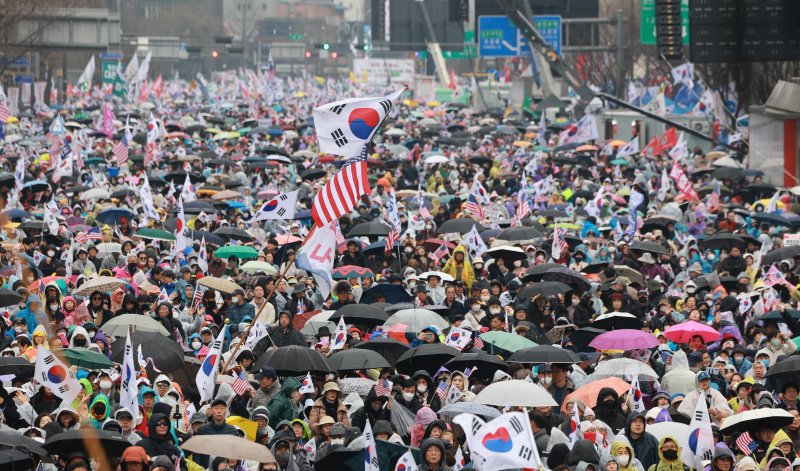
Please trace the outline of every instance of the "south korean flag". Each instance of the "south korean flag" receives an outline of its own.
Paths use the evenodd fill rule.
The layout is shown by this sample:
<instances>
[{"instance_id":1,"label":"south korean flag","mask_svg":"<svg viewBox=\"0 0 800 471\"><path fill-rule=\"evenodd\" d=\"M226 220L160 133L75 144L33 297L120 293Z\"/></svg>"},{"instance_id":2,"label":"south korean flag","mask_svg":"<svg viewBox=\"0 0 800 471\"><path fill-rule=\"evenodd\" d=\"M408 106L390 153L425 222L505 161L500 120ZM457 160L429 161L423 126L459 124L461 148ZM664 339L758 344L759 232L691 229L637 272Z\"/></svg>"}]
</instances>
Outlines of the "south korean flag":
<instances>
[{"instance_id":1,"label":"south korean flag","mask_svg":"<svg viewBox=\"0 0 800 471\"><path fill-rule=\"evenodd\" d=\"M279 194L270 200L264 203L249 222L251 223L263 220L283 220L294 219L296 210L299 191L290 192Z\"/></svg>"},{"instance_id":2,"label":"south korean flag","mask_svg":"<svg viewBox=\"0 0 800 471\"><path fill-rule=\"evenodd\" d=\"M360 98L348 99L323 105L314 109L313 114L316 132L321 152L347 157L353 157L359 154L366 143L370 141L380 125L397 104L406 89L405 87L388 96L382 97Z\"/></svg>"}]
</instances>

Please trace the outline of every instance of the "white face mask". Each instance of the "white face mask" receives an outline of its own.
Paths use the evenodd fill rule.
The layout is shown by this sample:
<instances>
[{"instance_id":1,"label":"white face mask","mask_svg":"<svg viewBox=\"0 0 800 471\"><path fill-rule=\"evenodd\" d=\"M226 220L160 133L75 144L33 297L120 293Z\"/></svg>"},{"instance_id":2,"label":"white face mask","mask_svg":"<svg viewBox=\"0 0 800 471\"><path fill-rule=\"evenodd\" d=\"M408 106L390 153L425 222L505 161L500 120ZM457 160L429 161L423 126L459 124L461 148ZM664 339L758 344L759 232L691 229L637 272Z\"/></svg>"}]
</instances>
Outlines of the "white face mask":
<instances>
[{"instance_id":1,"label":"white face mask","mask_svg":"<svg viewBox=\"0 0 800 471\"><path fill-rule=\"evenodd\" d=\"M344 445L344 438L331 438L331 445Z\"/></svg>"},{"instance_id":2,"label":"white face mask","mask_svg":"<svg viewBox=\"0 0 800 471\"><path fill-rule=\"evenodd\" d=\"M552 379L551 377L542 377L544 378L540 378L540 384L544 385L545 386L549 385L551 383Z\"/></svg>"},{"instance_id":3,"label":"white face mask","mask_svg":"<svg viewBox=\"0 0 800 471\"><path fill-rule=\"evenodd\" d=\"M235 304L239 302L239 297L237 296L235 296L231 298L232 302L233 303Z\"/></svg>"},{"instance_id":4,"label":"white face mask","mask_svg":"<svg viewBox=\"0 0 800 471\"><path fill-rule=\"evenodd\" d=\"M423 383L423 384L417 386L417 390L421 393L426 393L428 388L427 386L428 385Z\"/></svg>"},{"instance_id":5,"label":"white face mask","mask_svg":"<svg viewBox=\"0 0 800 471\"><path fill-rule=\"evenodd\" d=\"M490 313L493 314L498 314L502 311L501 310L500 308L496 308L492 307L494 308L490 308Z\"/></svg>"},{"instance_id":6,"label":"white face mask","mask_svg":"<svg viewBox=\"0 0 800 471\"><path fill-rule=\"evenodd\" d=\"M627 466L630 460L630 456L628 455L619 455L615 457L615 462L616 460L618 464L623 467Z\"/></svg>"},{"instance_id":7,"label":"white face mask","mask_svg":"<svg viewBox=\"0 0 800 471\"><path fill-rule=\"evenodd\" d=\"M48 251L47 254L50 258L51 257L55 256L55 252L53 251Z\"/></svg>"},{"instance_id":8,"label":"white face mask","mask_svg":"<svg viewBox=\"0 0 800 471\"><path fill-rule=\"evenodd\" d=\"M51 311L59 310L57 309L61 306L58 304L49 304Z\"/></svg>"},{"instance_id":9,"label":"white face mask","mask_svg":"<svg viewBox=\"0 0 800 471\"><path fill-rule=\"evenodd\" d=\"M476 312L480 310L481 306L478 304L476 304L471 307L473 311L474 311Z\"/></svg>"},{"instance_id":10,"label":"white face mask","mask_svg":"<svg viewBox=\"0 0 800 471\"><path fill-rule=\"evenodd\" d=\"M491 297L491 296L487 294L488 295L481 295L480 299L484 302L487 302Z\"/></svg>"},{"instance_id":11,"label":"white face mask","mask_svg":"<svg viewBox=\"0 0 800 471\"><path fill-rule=\"evenodd\" d=\"M402 393L403 398L407 401L411 401L414 397L414 394L412 393L404 393L406 392Z\"/></svg>"},{"instance_id":12,"label":"white face mask","mask_svg":"<svg viewBox=\"0 0 800 471\"><path fill-rule=\"evenodd\" d=\"M15 326L14 329L15 332L18 333L24 332L22 326Z\"/></svg>"},{"instance_id":13,"label":"white face mask","mask_svg":"<svg viewBox=\"0 0 800 471\"><path fill-rule=\"evenodd\" d=\"M193 349L197 350L201 348L202 347L202 343L200 342L192 342L191 346L192 346Z\"/></svg>"},{"instance_id":14,"label":"white face mask","mask_svg":"<svg viewBox=\"0 0 800 471\"><path fill-rule=\"evenodd\" d=\"M521 260L515 260L513 264L514 264L515 267L521 267L522 263Z\"/></svg>"},{"instance_id":15,"label":"white face mask","mask_svg":"<svg viewBox=\"0 0 800 471\"><path fill-rule=\"evenodd\" d=\"M110 381L102 380L104 381L100 381L99 384L100 388L104 390L109 390L112 386L112 382Z\"/></svg>"}]
</instances>

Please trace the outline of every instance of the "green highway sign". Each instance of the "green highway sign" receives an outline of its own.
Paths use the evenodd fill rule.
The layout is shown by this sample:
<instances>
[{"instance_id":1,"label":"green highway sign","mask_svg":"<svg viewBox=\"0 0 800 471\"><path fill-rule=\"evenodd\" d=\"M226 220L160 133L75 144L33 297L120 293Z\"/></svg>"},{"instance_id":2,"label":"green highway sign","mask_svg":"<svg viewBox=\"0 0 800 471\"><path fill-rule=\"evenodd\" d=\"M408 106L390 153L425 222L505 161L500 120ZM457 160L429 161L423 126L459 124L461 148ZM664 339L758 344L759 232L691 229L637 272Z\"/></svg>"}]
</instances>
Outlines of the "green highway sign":
<instances>
[{"instance_id":1,"label":"green highway sign","mask_svg":"<svg viewBox=\"0 0 800 471\"><path fill-rule=\"evenodd\" d=\"M656 0L641 0L641 14L640 37L641 43L647 45L656 45L656 29L655 6ZM683 45L689 45L689 0L681 0L681 7L682 29Z\"/></svg>"},{"instance_id":2,"label":"green highway sign","mask_svg":"<svg viewBox=\"0 0 800 471\"><path fill-rule=\"evenodd\" d=\"M118 61L111 62L107 61L102 61L102 83L107 84L114 83L117 73Z\"/></svg>"}]
</instances>

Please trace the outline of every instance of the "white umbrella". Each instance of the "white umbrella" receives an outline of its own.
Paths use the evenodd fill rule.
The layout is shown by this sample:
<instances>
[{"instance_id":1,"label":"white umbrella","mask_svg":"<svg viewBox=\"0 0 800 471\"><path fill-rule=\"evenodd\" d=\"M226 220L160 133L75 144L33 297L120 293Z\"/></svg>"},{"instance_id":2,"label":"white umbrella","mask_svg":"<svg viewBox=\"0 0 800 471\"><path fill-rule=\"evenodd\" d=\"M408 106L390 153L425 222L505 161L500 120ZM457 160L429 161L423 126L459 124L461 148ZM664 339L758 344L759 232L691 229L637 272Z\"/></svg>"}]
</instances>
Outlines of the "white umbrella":
<instances>
[{"instance_id":1,"label":"white umbrella","mask_svg":"<svg viewBox=\"0 0 800 471\"><path fill-rule=\"evenodd\" d=\"M101 243L96 246L98 253L98 257L102 258L103 257L116 253L121 253L121 244L117 243L113 243L109 242L110 243Z\"/></svg>"},{"instance_id":2,"label":"white umbrella","mask_svg":"<svg viewBox=\"0 0 800 471\"><path fill-rule=\"evenodd\" d=\"M558 405L549 393L545 389L538 385L521 380L508 380L491 384L482 390L476 397L475 402L486 405L501 407L511 406L522 407L540 407L549 406L554 407Z\"/></svg>"},{"instance_id":3,"label":"white umbrella","mask_svg":"<svg viewBox=\"0 0 800 471\"><path fill-rule=\"evenodd\" d=\"M397 128L392 128L383 133L383 134L387 136L402 136L406 134L404 130Z\"/></svg>"},{"instance_id":4,"label":"white umbrella","mask_svg":"<svg viewBox=\"0 0 800 471\"><path fill-rule=\"evenodd\" d=\"M224 435L212 434L214 435L194 436L185 442L180 448L199 454L206 454L244 460L255 461L261 463L272 463L277 462L268 448L262 445L234 435Z\"/></svg>"},{"instance_id":5,"label":"white umbrella","mask_svg":"<svg viewBox=\"0 0 800 471\"><path fill-rule=\"evenodd\" d=\"M251 260L244 264L240 267L243 271L249 274L253 274L257 272L263 272L268 275L274 275L278 273L275 267L267 262L263 261Z\"/></svg>"},{"instance_id":6,"label":"white umbrella","mask_svg":"<svg viewBox=\"0 0 800 471\"><path fill-rule=\"evenodd\" d=\"M397 324L406 324L406 332L413 332L417 333L426 327L433 325L438 329L444 329L448 327L449 323L437 313L427 309L403 309L398 311L387 319L384 325L384 330Z\"/></svg>"},{"instance_id":7,"label":"white umbrella","mask_svg":"<svg viewBox=\"0 0 800 471\"><path fill-rule=\"evenodd\" d=\"M424 272L417 277L421 279L427 280L431 276L438 276L442 282L453 282L454 278L450 275L446 273L438 271L427 271L429 272Z\"/></svg>"},{"instance_id":8,"label":"white umbrella","mask_svg":"<svg viewBox=\"0 0 800 471\"><path fill-rule=\"evenodd\" d=\"M449 160L446 156L442 155L432 155L424 158L424 163L427 164L438 164L445 163L449 162Z\"/></svg>"},{"instance_id":9,"label":"white umbrella","mask_svg":"<svg viewBox=\"0 0 800 471\"><path fill-rule=\"evenodd\" d=\"M689 426L690 425L676 422L665 421L648 425L647 424L646 431L651 434L660 442L661 439L668 436L673 438L681 445L688 443L689 431ZM689 465L693 465L696 463L692 463Z\"/></svg>"},{"instance_id":10,"label":"white umbrella","mask_svg":"<svg viewBox=\"0 0 800 471\"><path fill-rule=\"evenodd\" d=\"M636 376L645 376L657 379L658 375L650 366L640 361L627 358L618 358L600 362L595 368L594 372L591 376L595 378L605 378L615 376L622 378Z\"/></svg>"},{"instance_id":11,"label":"white umbrella","mask_svg":"<svg viewBox=\"0 0 800 471\"><path fill-rule=\"evenodd\" d=\"M123 314L114 317L102 326L102 330L106 335L110 335L114 337L123 337L127 336L129 326L131 326L133 331L156 332L166 336L171 335L162 324L151 317L139 314Z\"/></svg>"},{"instance_id":12,"label":"white umbrella","mask_svg":"<svg viewBox=\"0 0 800 471\"><path fill-rule=\"evenodd\" d=\"M720 427L720 431L727 432L742 432L748 430L756 430L760 428L766 427L778 429L789 424L793 421L793 416L787 411L783 409L773 408L764 408L760 409L744 411L724 419Z\"/></svg>"},{"instance_id":13,"label":"white umbrella","mask_svg":"<svg viewBox=\"0 0 800 471\"><path fill-rule=\"evenodd\" d=\"M106 189L102 188L92 188L81 193L81 197L86 200L95 199L105 199L110 198L110 193Z\"/></svg>"},{"instance_id":14,"label":"white umbrella","mask_svg":"<svg viewBox=\"0 0 800 471\"><path fill-rule=\"evenodd\" d=\"M712 165L716 167L740 168L740 169L745 167L739 162L733 159L732 157L728 155L720 158L712 162Z\"/></svg>"},{"instance_id":15,"label":"white umbrella","mask_svg":"<svg viewBox=\"0 0 800 471\"><path fill-rule=\"evenodd\" d=\"M313 339L321 327L327 326L332 335L335 331L336 327L336 323L330 321L329 318L336 312L331 310L332 311L323 311L311 317L299 331L308 339Z\"/></svg>"}]
</instances>

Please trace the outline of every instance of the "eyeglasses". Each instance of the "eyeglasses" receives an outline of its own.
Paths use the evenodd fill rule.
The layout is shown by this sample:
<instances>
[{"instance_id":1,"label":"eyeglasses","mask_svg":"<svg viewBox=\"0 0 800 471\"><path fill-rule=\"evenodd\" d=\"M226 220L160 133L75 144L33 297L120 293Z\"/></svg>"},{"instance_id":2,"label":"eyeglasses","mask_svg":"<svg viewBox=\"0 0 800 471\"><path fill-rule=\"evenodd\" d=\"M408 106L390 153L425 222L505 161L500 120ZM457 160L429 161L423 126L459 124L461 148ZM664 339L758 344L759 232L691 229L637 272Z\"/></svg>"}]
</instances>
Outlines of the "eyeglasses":
<instances>
[{"instance_id":1,"label":"eyeglasses","mask_svg":"<svg viewBox=\"0 0 800 471\"><path fill-rule=\"evenodd\" d=\"M163 427L167 427L169 426L169 422L165 421L160 421L156 423L156 426Z\"/></svg>"},{"instance_id":2,"label":"eyeglasses","mask_svg":"<svg viewBox=\"0 0 800 471\"><path fill-rule=\"evenodd\" d=\"M92 297L91 300L102 300L102 297L98 296L94 296L96 297Z\"/></svg>"}]
</instances>

